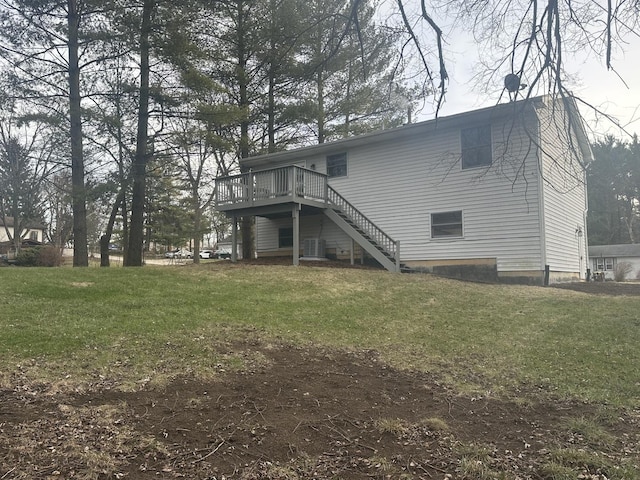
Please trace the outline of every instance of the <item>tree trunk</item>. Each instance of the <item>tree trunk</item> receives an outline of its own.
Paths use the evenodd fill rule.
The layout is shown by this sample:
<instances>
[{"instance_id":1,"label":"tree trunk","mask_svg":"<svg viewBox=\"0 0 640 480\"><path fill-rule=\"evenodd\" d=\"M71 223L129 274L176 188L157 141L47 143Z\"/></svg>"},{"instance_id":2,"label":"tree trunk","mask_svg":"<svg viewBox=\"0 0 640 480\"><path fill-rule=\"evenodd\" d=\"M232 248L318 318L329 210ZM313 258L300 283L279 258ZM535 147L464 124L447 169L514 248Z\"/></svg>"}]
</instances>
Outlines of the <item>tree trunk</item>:
<instances>
[{"instance_id":1,"label":"tree trunk","mask_svg":"<svg viewBox=\"0 0 640 480\"><path fill-rule=\"evenodd\" d=\"M325 127L324 94L324 86L322 68L319 68L316 78L317 93L318 97L317 102L317 120L318 140L319 145L325 142Z\"/></svg>"},{"instance_id":2,"label":"tree trunk","mask_svg":"<svg viewBox=\"0 0 640 480\"><path fill-rule=\"evenodd\" d=\"M240 138L240 158L247 158L249 155L249 113L250 107L248 97L248 86L245 35L246 35L244 17L244 0L237 0L238 15L237 22L238 28L237 57L238 61L237 76L239 84L240 98L240 106L243 116L240 126L241 133ZM253 256L253 245L254 241L253 230L253 217L243 217L241 226L242 238L242 255L244 259L251 259Z\"/></svg>"},{"instance_id":3,"label":"tree trunk","mask_svg":"<svg viewBox=\"0 0 640 480\"><path fill-rule=\"evenodd\" d=\"M88 238L86 216L86 195L82 137L80 82L80 73L78 55L78 47L79 43L78 36L80 17L78 13L76 0L68 0L68 42L69 64L68 70L69 78L69 101L70 123L71 154L72 186L73 234L74 243L73 266L78 267L88 266Z\"/></svg>"},{"instance_id":4,"label":"tree trunk","mask_svg":"<svg viewBox=\"0 0 640 480\"><path fill-rule=\"evenodd\" d=\"M128 249L124 266L142 266L143 260L144 228L144 213L146 190L146 167L148 160L148 150L149 88L150 66L149 64L150 48L149 40L151 28L151 15L155 4L155 0L144 0L140 36L140 90L135 161L132 168L133 178L133 184Z\"/></svg>"},{"instance_id":5,"label":"tree trunk","mask_svg":"<svg viewBox=\"0 0 640 480\"><path fill-rule=\"evenodd\" d=\"M194 227L193 250L193 264L200 264L200 250L201 244L200 237L201 239L202 210L199 205L198 202L197 192L192 194L195 195L194 200Z\"/></svg>"},{"instance_id":6,"label":"tree trunk","mask_svg":"<svg viewBox=\"0 0 640 480\"><path fill-rule=\"evenodd\" d=\"M120 191L117 196L110 214L109 220L104 235L101 236L100 241L101 267L110 267L109 250L109 246L117 214L124 199L126 188L126 186L122 186Z\"/></svg>"}]
</instances>

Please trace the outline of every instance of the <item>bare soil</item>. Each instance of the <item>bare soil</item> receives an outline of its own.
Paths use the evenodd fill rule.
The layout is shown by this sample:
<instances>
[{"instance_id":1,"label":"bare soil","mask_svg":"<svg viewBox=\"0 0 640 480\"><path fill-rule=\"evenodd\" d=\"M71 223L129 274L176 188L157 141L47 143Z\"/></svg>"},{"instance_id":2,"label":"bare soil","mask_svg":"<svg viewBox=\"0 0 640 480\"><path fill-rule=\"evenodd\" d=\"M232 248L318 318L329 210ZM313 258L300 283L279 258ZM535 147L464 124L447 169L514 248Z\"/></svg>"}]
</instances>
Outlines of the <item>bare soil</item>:
<instances>
[{"instance_id":1,"label":"bare soil","mask_svg":"<svg viewBox=\"0 0 640 480\"><path fill-rule=\"evenodd\" d=\"M46 385L22 385L17 375L13 388L0 390L0 479L258 479L429 479L464 478L553 479L549 469L557 449L583 449L612 467L632 460L638 464L639 421L632 413L622 413L606 421L607 445L598 445L567 426L570 419L596 418L597 407L576 402L538 401L535 386L519 395L531 401L516 403L500 399L460 396L426 373L393 370L381 362L374 351L347 352L248 342L220 347L231 353L246 354L246 358L263 358L241 371L220 371L220 377L210 382L184 376L161 390L144 389L134 392L120 392L105 379L85 393L59 392ZM614 478L598 461L570 466L586 479Z\"/></svg>"},{"instance_id":2,"label":"bare soil","mask_svg":"<svg viewBox=\"0 0 640 480\"><path fill-rule=\"evenodd\" d=\"M616 296L626 295L629 296L640 296L640 282L622 282L606 281L604 282L582 282L566 283L554 285L554 287L574 290L590 294Z\"/></svg>"}]
</instances>

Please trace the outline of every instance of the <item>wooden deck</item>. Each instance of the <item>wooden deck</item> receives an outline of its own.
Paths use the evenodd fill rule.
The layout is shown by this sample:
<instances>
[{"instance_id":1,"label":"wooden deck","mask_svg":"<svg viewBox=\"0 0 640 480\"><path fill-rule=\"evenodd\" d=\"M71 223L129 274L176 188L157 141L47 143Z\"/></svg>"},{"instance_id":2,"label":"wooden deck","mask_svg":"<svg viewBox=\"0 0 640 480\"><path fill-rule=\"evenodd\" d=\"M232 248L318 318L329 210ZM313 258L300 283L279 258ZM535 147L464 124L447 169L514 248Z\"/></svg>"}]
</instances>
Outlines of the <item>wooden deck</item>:
<instances>
[{"instance_id":1,"label":"wooden deck","mask_svg":"<svg viewBox=\"0 0 640 480\"><path fill-rule=\"evenodd\" d=\"M324 214L356 242L383 266L391 271L400 271L399 243L390 237L336 191L328 185L327 175L295 165L217 178L215 182L215 194L216 208L233 219L232 242L234 249L232 253L232 261L238 257L234 247L237 243L237 222L240 217L257 216L272 218L291 217L293 226L293 264L298 265L300 246L299 229L301 216L312 214Z\"/></svg>"},{"instance_id":2,"label":"wooden deck","mask_svg":"<svg viewBox=\"0 0 640 480\"><path fill-rule=\"evenodd\" d=\"M216 178L216 208L230 216L263 216L271 218L285 214L290 213L294 207L305 211L323 209L328 207L328 189L327 176L312 170L293 165L262 171L250 172L238 175Z\"/></svg>"}]
</instances>

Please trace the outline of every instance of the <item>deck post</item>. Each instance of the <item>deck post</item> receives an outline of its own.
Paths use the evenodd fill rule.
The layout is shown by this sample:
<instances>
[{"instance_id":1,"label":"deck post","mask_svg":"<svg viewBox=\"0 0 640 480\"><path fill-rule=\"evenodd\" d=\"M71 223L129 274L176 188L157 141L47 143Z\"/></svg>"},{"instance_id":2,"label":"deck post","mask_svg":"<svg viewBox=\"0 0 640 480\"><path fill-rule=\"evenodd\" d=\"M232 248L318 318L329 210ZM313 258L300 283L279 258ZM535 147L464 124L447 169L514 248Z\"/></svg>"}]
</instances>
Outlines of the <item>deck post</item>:
<instances>
[{"instance_id":1,"label":"deck post","mask_svg":"<svg viewBox=\"0 0 640 480\"><path fill-rule=\"evenodd\" d=\"M351 240L350 259L350 264L353 265L354 265L354 261L355 251L354 253L355 246L355 242L352 238Z\"/></svg>"},{"instance_id":2,"label":"deck post","mask_svg":"<svg viewBox=\"0 0 640 480\"><path fill-rule=\"evenodd\" d=\"M232 250L231 261L235 263L236 261L237 263L237 216L233 215L232 218Z\"/></svg>"},{"instance_id":3,"label":"deck post","mask_svg":"<svg viewBox=\"0 0 640 480\"><path fill-rule=\"evenodd\" d=\"M298 267L299 263L299 252L300 248L299 227L299 216L300 204L295 204L292 210L293 228L293 265Z\"/></svg>"}]
</instances>

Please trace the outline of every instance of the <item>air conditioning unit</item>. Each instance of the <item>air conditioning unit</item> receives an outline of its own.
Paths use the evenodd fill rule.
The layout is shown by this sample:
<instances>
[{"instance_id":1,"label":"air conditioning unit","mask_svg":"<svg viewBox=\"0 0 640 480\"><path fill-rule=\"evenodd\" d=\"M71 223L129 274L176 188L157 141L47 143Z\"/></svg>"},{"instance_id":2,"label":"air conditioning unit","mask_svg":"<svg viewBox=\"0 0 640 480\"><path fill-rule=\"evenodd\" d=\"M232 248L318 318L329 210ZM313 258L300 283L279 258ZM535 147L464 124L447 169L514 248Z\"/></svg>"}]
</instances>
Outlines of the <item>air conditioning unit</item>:
<instances>
[{"instance_id":1,"label":"air conditioning unit","mask_svg":"<svg viewBox=\"0 0 640 480\"><path fill-rule=\"evenodd\" d=\"M303 241L303 257L321 258L325 258L325 251L326 243L324 239L316 238L308 238Z\"/></svg>"}]
</instances>

